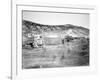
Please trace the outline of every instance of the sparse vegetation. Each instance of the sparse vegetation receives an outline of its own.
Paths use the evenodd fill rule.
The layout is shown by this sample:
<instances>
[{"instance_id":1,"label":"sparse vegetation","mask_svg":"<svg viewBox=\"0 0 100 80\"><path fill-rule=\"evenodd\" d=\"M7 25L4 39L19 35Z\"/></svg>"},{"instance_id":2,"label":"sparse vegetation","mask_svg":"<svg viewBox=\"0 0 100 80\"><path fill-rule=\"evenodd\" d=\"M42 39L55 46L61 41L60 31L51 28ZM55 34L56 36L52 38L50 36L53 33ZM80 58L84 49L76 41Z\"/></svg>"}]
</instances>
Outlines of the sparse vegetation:
<instances>
[{"instance_id":1,"label":"sparse vegetation","mask_svg":"<svg viewBox=\"0 0 100 80\"><path fill-rule=\"evenodd\" d=\"M44 25L28 21L23 20L23 26L22 30L23 33L22 48L23 66L21 66L25 69L36 68L40 68L57 67L75 66L85 66L89 65L89 34L89 30L85 28L79 26L69 25L71 24L63 25ZM62 33L66 32L65 33L65 34ZM53 38L52 36L53 34ZM55 38L54 36L55 34ZM48 35L45 35L46 34Z\"/></svg>"}]
</instances>

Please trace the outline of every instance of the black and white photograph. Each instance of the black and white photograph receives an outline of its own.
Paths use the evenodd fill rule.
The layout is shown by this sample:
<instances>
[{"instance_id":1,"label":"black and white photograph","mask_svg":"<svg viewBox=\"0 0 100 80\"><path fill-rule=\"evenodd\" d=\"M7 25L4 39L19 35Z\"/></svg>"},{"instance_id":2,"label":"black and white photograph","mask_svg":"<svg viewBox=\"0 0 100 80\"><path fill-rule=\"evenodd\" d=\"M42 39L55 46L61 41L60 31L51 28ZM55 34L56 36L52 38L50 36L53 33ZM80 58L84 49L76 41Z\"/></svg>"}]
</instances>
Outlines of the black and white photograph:
<instances>
[{"instance_id":1,"label":"black and white photograph","mask_svg":"<svg viewBox=\"0 0 100 80\"><path fill-rule=\"evenodd\" d=\"M89 58L90 53L89 48L90 48L89 41L90 41L89 34L89 16L91 16L87 13L82 13L64 12L59 12L45 11L23 10L22 13L22 69L30 69L49 68L55 68L60 67L58 68L69 67L76 67L89 66L90 61Z\"/></svg>"}]
</instances>

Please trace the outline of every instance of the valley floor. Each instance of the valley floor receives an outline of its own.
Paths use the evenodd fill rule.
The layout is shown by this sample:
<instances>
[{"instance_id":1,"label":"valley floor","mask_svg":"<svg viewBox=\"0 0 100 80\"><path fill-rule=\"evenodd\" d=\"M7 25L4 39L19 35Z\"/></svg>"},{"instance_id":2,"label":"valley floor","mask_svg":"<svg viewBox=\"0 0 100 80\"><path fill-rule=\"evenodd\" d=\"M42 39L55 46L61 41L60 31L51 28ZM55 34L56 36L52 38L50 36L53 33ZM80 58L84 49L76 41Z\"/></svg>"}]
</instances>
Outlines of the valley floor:
<instances>
[{"instance_id":1,"label":"valley floor","mask_svg":"<svg viewBox=\"0 0 100 80\"><path fill-rule=\"evenodd\" d=\"M77 66L85 66L89 65L89 51L82 51L78 48L80 47L76 47L79 46L71 43L67 44L64 45L62 44L56 45L46 45L40 48L35 48L31 50L23 49L22 54L22 68L25 69L40 68L44 68L59 67L66 67L70 66L68 67ZM86 55L81 55L81 53L83 53Z\"/></svg>"}]
</instances>

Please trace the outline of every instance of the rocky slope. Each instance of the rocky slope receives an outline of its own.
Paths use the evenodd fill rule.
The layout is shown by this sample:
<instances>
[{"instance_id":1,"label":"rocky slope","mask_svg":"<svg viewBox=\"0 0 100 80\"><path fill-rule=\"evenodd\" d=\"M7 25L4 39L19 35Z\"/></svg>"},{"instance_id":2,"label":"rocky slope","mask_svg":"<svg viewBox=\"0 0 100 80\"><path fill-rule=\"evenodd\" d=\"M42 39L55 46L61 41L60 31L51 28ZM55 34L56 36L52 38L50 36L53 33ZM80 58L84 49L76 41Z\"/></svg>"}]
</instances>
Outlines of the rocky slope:
<instances>
[{"instance_id":1,"label":"rocky slope","mask_svg":"<svg viewBox=\"0 0 100 80\"><path fill-rule=\"evenodd\" d=\"M76 35L80 37L84 37L84 36L88 37L89 35L89 29L79 26L75 26L70 24L60 25L45 25L37 23L36 23L29 21L23 20L23 28L27 30L25 31L36 31L41 33L42 32L55 31L65 31L66 29L66 34L73 36Z\"/></svg>"}]
</instances>

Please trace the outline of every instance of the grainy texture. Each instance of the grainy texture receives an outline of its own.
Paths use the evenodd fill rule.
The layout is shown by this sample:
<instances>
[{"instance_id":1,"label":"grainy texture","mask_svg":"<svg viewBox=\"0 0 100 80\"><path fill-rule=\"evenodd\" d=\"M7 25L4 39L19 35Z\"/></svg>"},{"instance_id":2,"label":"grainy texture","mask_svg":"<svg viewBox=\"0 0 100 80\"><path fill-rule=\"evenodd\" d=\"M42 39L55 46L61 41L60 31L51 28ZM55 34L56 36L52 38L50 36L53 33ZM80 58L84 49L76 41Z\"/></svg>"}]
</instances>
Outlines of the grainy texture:
<instances>
[{"instance_id":1,"label":"grainy texture","mask_svg":"<svg viewBox=\"0 0 100 80\"><path fill-rule=\"evenodd\" d=\"M23 29L22 42L22 68L25 69L43 68L61 67L65 67L80 66L88 66L89 64L89 30L80 26L76 26L68 24L66 25L45 25L39 24L32 22L23 20L22 31Z\"/></svg>"}]
</instances>

